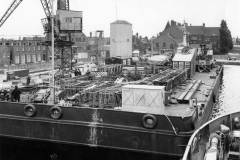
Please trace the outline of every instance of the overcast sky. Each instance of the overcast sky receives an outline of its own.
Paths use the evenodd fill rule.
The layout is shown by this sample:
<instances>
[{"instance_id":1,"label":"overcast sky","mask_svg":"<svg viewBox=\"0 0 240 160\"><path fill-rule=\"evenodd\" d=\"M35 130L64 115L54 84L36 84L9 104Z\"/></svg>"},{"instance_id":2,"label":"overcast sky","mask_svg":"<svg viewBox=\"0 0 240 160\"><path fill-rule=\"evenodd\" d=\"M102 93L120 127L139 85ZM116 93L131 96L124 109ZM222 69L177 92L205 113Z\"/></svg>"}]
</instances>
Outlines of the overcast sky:
<instances>
[{"instance_id":1,"label":"overcast sky","mask_svg":"<svg viewBox=\"0 0 240 160\"><path fill-rule=\"evenodd\" d=\"M222 19L226 20L233 37L238 36L240 37L240 0L70 0L70 10L79 10L83 11L83 32L88 36L90 31L100 30L104 30L105 36L109 36L110 28L110 23L117 19L121 19L126 20L133 24L133 30L134 34L137 32L144 36L153 36L164 29L167 21L173 19L179 22L183 22L184 20L188 23L194 25L202 25L203 22L208 26L219 26ZM12 36L23 35L42 35L43 31L40 19L45 17L40 0L24 0L20 5L0 29L0 35L8 35ZM1 0L0 11L0 15L1 17L13 0Z\"/></svg>"}]
</instances>

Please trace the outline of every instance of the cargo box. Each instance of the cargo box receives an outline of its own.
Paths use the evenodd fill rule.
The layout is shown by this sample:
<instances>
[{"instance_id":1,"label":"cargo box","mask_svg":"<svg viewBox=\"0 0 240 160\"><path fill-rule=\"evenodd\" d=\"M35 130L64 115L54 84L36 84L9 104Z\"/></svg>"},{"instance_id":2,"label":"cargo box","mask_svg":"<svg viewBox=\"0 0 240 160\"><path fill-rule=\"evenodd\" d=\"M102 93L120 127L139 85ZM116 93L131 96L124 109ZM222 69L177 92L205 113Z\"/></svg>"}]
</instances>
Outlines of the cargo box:
<instances>
[{"instance_id":1,"label":"cargo box","mask_svg":"<svg viewBox=\"0 0 240 160\"><path fill-rule=\"evenodd\" d=\"M164 93L165 87L163 86L142 85L141 85L127 85L122 87L122 109L127 111L136 112L149 113L156 114L160 114L164 112L164 103L165 97Z\"/></svg>"}]
</instances>

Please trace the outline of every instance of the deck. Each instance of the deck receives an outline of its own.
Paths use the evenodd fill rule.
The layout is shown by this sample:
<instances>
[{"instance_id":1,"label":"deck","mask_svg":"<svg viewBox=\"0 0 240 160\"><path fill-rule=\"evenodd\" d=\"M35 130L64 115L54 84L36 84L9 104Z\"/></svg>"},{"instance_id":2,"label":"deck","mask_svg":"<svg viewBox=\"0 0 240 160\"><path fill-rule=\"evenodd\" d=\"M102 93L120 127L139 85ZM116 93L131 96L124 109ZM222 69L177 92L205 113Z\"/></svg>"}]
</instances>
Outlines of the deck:
<instances>
[{"instance_id":1,"label":"deck","mask_svg":"<svg viewBox=\"0 0 240 160\"><path fill-rule=\"evenodd\" d=\"M189 92L186 94L193 94L187 99L197 99L197 103L200 104L206 104L208 100L209 95L211 91L214 87L216 79L216 72L217 68L213 68L209 73L198 73L200 72L195 73L195 74L191 80L187 80L186 83L183 84L174 89L171 95L171 103L167 106L165 107L165 111L166 115L171 116L188 117L193 115L195 111L195 110L187 101L184 103L180 103L176 100L180 97L183 92ZM192 90L191 85L195 80L201 80L201 82L197 90L196 88L195 92Z\"/></svg>"}]
</instances>

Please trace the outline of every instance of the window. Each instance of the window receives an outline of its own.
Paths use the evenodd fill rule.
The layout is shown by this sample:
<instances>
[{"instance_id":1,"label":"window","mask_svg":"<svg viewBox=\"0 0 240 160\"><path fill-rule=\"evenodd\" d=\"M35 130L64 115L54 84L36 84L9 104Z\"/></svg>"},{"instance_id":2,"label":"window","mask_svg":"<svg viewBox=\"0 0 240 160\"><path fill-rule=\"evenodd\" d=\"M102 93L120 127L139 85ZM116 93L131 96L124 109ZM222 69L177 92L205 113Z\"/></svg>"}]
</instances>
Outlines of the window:
<instances>
[{"instance_id":1,"label":"window","mask_svg":"<svg viewBox=\"0 0 240 160\"><path fill-rule=\"evenodd\" d=\"M21 55L21 64L25 64L25 55Z\"/></svg>"},{"instance_id":2,"label":"window","mask_svg":"<svg viewBox=\"0 0 240 160\"><path fill-rule=\"evenodd\" d=\"M37 56L37 60L38 62L41 61L41 55L39 53Z\"/></svg>"},{"instance_id":3,"label":"window","mask_svg":"<svg viewBox=\"0 0 240 160\"><path fill-rule=\"evenodd\" d=\"M36 55L34 53L32 56L32 62L35 63L36 63Z\"/></svg>"},{"instance_id":4,"label":"window","mask_svg":"<svg viewBox=\"0 0 240 160\"><path fill-rule=\"evenodd\" d=\"M18 54L16 57L15 55L15 64L19 64L20 60L20 58Z\"/></svg>"},{"instance_id":5,"label":"window","mask_svg":"<svg viewBox=\"0 0 240 160\"><path fill-rule=\"evenodd\" d=\"M66 23L72 23L72 18L71 17L67 17L65 20Z\"/></svg>"},{"instance_id":6,"label":"window","mask_svg":"<svg viewBox=\"0 0 240 160\"><path fill-rule=\"evenodd\" d=\"M174 45L171 43L170 45L170 49L174 49Z\"/></svg>"},{"instance_id":7,"label":"window","mask_svg":"<svg viewBox=\"0 0 240 160\"><path fill-rule=\"evenodd\" d=\"M174 61L173 63L173 67L174 69L178 69L179 68L179 64L178 61Z\"/></svg>"},{"instance_id":8,"label":"window","mask_svg":"<svg viewBox=\"0 0 240 160\"><path fill-rule=\"evenodd\" d=\"M27 57L27 61L28 63L31 62L31 55L28 54Z\"/></svg>"},{"instance_id":9,"label":"window","mask_svg":"<svg viewBox=\"0 0 240 160\"><path fill-rule=\"evenodd\" d=\"M43 60L46 61L46 54L43 54Z\"/></svg>"},{"instance_id":10,"label":"window","mask_svg":"<svg viewBox=\"0 0 240 160\"><path fill-rule=\"evenodd\" d=\"M166 43L164 42L163 41L162 47L165 48L166 47Z\"/></svg>"}]
</instances>

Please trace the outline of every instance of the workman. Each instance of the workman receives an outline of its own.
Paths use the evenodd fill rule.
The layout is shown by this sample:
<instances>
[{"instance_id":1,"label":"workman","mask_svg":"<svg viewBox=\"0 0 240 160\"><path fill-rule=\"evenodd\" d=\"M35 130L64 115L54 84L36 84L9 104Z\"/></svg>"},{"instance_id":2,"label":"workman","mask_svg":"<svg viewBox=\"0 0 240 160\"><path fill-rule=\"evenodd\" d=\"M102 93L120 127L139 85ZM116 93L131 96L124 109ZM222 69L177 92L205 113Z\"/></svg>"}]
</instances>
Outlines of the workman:
<instances>
[{"instance_id":1,"label":"workman","mask_svg":"<svg viewBox=\"0 0 240 160\"><path fill-rule=\"evenodd\" d=\"M19 102L20 100L20 96L21 92L18 88L18 86L15 86L14 90L12 91L11 96L12 101L17 102L15 101Z\"/></svg>"}]
</instances>

